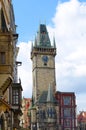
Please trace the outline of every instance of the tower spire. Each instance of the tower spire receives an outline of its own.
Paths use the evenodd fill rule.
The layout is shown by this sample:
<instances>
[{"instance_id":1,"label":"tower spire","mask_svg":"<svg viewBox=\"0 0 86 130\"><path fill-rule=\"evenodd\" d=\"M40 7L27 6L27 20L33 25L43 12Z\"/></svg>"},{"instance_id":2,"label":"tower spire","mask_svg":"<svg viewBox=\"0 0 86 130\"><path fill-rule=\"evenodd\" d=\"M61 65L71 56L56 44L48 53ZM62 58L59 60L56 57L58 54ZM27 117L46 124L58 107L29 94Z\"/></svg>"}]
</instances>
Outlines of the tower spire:
<instances>
[{"instance_id":1,"label":"tower spire","mask_svg":"<svg viewBox=\"0 0 86 130\"><path fill-rule=\"evenodd\" d=\"M54 97L52 88L51 84L49 84L47 97L47 102L49 103L53 103L57 102L55 98Z\"/></svg>"},{"instance_id":2,"label":"tower spire","mask_svg":"<svg viewBox=\"0 0 86 130\"><path fill-rule=\"evenodd\" d=\"M46 27L46 25L44 24L40 24L38 33L37 34L37 46L40 47L51 47L51 43L49 37Z\"/></svg>"},{"instance_id":3,"label":"tower spire","mask_svg":"<svg viewBox=\"0 0 86 130\"><path fill-rule=\"evenodd\" d=\"M34 45L36 48L37 44L37 40L35 36L35 40Z\"/></svg>"},{"instance_id":4,"label":"tower spire","mask_svg":"<svg viewBox=\"0 0 86 130\"><path fill-rule=\"evenodd\" d=\"M53 38L53 45L55 49L56 47L55 36Z\"/></svg>"},{"instance_id":5,"label":"tower spire","mask_svg":"<svg viewBox=\"0 0 86 130\"><path fill-rule=\"evenodd\" d=\"M33 49L33 42L31 42L31 52Z\"/></svg>"},{"instance_id":6,"label":"tower spire","mask_svg":"<svg viewBox=\"0 0 86 130\"><path fill-rule=\"evenodd\" d=\"M53 102L53 94L52 89L50 84L49 84L47 97L47 102Z\"/></svg>"}]
</instances>

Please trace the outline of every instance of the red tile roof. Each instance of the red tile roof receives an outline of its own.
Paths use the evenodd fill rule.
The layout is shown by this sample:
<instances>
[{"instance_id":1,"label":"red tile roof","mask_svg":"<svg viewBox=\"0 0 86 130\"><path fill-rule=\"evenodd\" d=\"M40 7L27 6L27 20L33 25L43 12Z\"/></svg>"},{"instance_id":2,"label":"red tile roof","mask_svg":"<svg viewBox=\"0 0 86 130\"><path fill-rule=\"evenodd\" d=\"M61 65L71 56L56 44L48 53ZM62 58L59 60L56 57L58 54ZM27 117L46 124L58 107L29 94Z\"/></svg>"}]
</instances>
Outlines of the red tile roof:
<instances>
[{"instance_id":1,"label":"red tile roof","mask_svg":"<svg viewBox=\"0 0 86 130\"><path fill-rule=\"evenodd\" d=\"M80 113L77 117L77 121L80 122L86 122L86 112L84 111L80 112Z\"/></svg>"}]
</instances>

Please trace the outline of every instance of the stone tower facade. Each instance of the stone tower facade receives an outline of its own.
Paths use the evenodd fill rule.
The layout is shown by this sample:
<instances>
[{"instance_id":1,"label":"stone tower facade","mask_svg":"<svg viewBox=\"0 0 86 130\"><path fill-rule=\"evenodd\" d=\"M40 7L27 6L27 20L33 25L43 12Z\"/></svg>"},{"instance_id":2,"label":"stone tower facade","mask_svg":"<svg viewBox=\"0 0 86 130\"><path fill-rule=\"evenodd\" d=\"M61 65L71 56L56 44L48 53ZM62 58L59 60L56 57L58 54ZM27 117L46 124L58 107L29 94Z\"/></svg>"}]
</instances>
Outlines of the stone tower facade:
<instances>
[{"instance_id":1,"label":"stone tower facade","mask_svg":"<svg viewBox=\"0 0 86 130\"><path fill-rule=\"evenodd\" d=\"M48 34L46 27L44 24L41 24L39 27L39 32L38 30L37 36L35 40L34 46L32 45L31 57L32 61L32 66L33 82L33 97L35 102L37 101L39 96L40 96L42 92L48 90L49 83L50 84L52 84L54 94L56 89L55 87L56 87L55 71L55 60L56 50L55 41L53 41L53 47L51 44Z\"/></svg>"},{"instance_id":2,"label":"stone tower facade","mask_svg":"<svg viewBox=\"0 0 86 130\"><path fill-rule=\"evenodd\" d=\"M56 130L58 127L58 130L60 130L59 121L59 108L58 103L54 96L56 90L56 86L55 69L55 61L56 51L55 38L53 41L53 45L51 45L51 44L47 30L46 25L44 24L40 24L39 29L37 35L37 36L35 39L34 46L32 43L31 57L32 61L32 65L33 83L32 100L32 105L30 110L31 114L31 130L51 130Z\"/></svg>"}]
</instances>

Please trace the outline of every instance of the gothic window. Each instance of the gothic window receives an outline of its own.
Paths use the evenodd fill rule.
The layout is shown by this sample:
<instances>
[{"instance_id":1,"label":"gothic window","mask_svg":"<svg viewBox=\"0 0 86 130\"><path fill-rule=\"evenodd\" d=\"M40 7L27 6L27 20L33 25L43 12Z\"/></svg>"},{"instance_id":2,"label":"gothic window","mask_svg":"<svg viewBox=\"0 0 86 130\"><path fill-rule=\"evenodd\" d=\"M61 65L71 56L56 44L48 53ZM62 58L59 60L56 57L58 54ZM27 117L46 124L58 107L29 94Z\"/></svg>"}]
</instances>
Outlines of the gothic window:
<instances>
[{"instance_id":1,"label":"gothic window","mask_svg":"<svg viewBox=\"0 0 86 130\"><path fill-rule=\"evenodd\" d=\"M6 63L6 59L5 52L0 52L0 64L5 64Z\"/></svg>"},{"instance_id":2,"label":"gothic window","mask_svg":"<svg viewBox=\"0 0 86 130\"><path fill-rule=\"evenodd\" d=\"M52 108L49 108L49 117L52 118Z\"/></svg>"},{"instance_id":3,"label":"gothic window","mask_svg":"<svg viewBox=\"0 0 86 130\"><path fill-rule=\"evenodd\" d=\"M47 118L46 117L44 109L43 112L43 119Z\"/></svg>"},{"instance_id":4,"label":"gothic window","mask_svg":"<svg viewBox=\"0 0 86 130\"><path fill-rule=\"evenodd\" d=\"M53 107L52 110L52 118L56 118L56 111Z\"/></svg>"},{"instance_id":5,"label":"gothic window","mask_svg":"<svg viewBox=\"0 0 86 130\"><path fill-rule=\"evenodd\" d=\"M42 120L43 117L42 110L39 110L39 115Z\"/></svg>"},{"instance_id":6,"label":"gothic window","mask_svg":"<svg viewBox=\"0 0 86 130\"><path fill-rule=\"evenodd\" d=\"M18 89L13 89L13 104L19 104L19 94Z\"/></svg>"},{"instance_id":7,"label":"gothic window","mask_svg":"<svg viewBox=\"0 0 86 130\"><path fill-rule=\"evenodd\" d=\"M56 117L56 113L55 109L51 108L48 108L47 113L48 117L51 118L55 118Z\"/></svg>"},{"instance_id":8,"label":"gothic window","mask_svg":"<svg viewBox=\"0 0 86 130\"><path fill-rule=\"evenodd\" d=\"M49 107L47 110L47 117L49 117Z\"/></svg>"}]
</instances>

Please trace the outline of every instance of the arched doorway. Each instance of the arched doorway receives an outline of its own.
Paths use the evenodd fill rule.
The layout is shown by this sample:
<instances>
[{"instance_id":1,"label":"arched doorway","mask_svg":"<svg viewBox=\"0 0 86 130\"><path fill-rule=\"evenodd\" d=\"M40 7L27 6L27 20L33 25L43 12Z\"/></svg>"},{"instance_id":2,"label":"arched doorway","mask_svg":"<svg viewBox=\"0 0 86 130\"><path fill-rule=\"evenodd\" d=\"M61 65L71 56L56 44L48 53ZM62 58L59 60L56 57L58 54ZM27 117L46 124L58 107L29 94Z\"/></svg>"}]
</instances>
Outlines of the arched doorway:
<instances>
[{"instance_id":1,"label":"arched doorway","mask_svg":"<svg viewBox=\"0 0 86 130\"><path fill-rule=\"evenodd\" d=\"M5 123L3 122L5 122L3 114L0 118L0 130L5 130Z\"/></svg>"}]
</instances>

